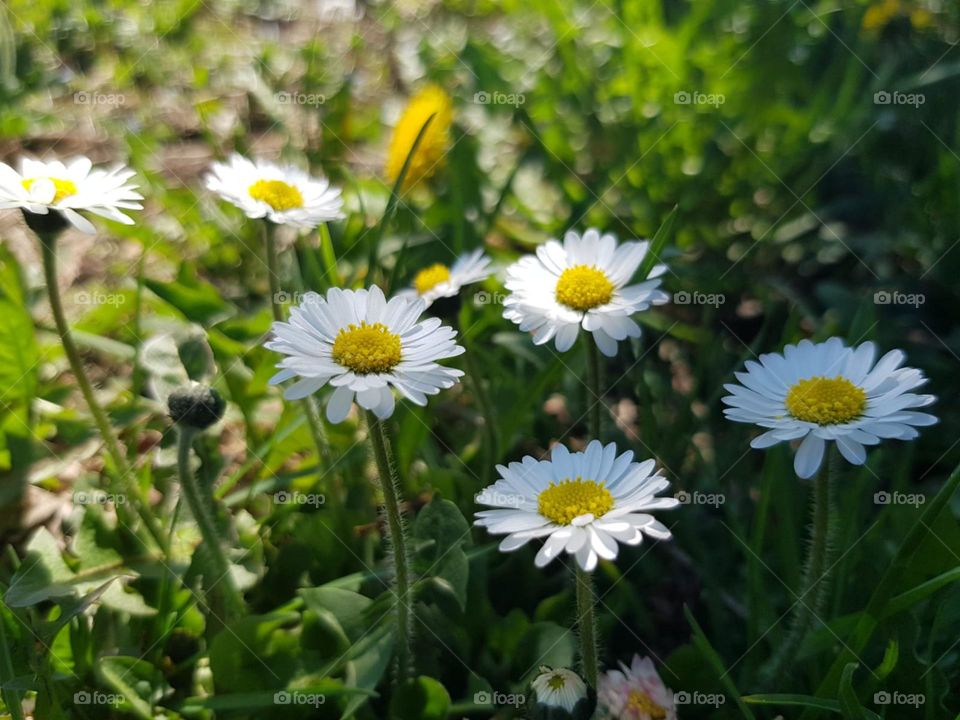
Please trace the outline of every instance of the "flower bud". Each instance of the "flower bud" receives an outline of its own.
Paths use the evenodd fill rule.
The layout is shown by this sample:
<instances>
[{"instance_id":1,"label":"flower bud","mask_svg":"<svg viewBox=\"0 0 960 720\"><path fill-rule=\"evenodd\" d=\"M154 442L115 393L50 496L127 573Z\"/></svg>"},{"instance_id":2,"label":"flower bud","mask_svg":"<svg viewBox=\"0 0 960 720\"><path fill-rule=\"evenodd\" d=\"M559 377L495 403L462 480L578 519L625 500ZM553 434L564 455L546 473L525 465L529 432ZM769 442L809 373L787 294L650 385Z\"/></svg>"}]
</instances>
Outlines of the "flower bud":
<instances>
[{"instance_id":1,"label":"flower bud","mask_svg":"<svg viewBox=\"0 0 960 720\"><path fill-rule=\"evenodd\" d=\"M174 422L188 427L202 430L207 428L219 421L224 414L226 403L220 394L211 387L197 383L191 384L173 391L168 398L168 408L170 416Z\"/></svg>"}]
</instances>

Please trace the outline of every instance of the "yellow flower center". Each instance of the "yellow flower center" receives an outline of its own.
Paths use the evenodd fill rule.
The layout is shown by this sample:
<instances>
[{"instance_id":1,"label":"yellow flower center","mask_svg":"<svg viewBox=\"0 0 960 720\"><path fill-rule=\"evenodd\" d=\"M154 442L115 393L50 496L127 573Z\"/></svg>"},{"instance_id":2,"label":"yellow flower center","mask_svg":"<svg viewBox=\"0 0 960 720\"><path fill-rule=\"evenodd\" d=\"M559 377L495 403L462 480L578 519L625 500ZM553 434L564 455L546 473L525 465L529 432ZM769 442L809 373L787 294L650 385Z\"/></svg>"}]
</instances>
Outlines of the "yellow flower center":
<instances>
[{"instance_id":1,"label":"yellow flower center","mask_svg":"<svg viewBox=\"0 0 960 720\"><path fill-rule=\"evenodd\" d=\"M633 690L628 694L627 709L636 715L642 717L646 716L654 720L660 720L667 717L666 710L661 706L655 703L647 693L637 690Z\"/></svg>"},{"instance_id":2,"label":"yellow flower center","mask_svg":"<svg viewBox=\"0 0 960 720\"><path fill-rule=\"evenodd\" d=\"M261 179L252 184L248 190L251 197L256 200L264 202L276 211L283 211L295 208L301 208L304 204L302 195L298 188L280 180L265 180Z\"/></svg>"},{"instance_id":3,"label":"yellow flower center","mask_svg":"<svg viewBox=\"0 0 960 720\"><path fill-rule=\"evenodd\" d=\"M547 681L547 685L553 690L560 690L564 688L565 684L565 680L563 676L559 673L558 673L551 676Z\"/></svg>"},{"instance_id":4,"label":"yellow flower center","mask_svg":"<svg viewBox=\"0 0 960 720\"><path fill-rule=\"evenodd\" d=\"M866 406L866 394L862 389L843 377L829 378L818 376L798 381L790 388L785 401L786 406L791 415L797 419L822 425L838 424L848 422L861 416Z\"/></svg>"},{"instance_id":5,"label":"yellow flower center","mask_svg":"<svg viewBox=\"0 0 960 720\"><path fill-rule=\"evenodd\" d=\"M333 359L341 365L349 368L359 374L364 374L388 372L401 361L401 343L400 336L392 332L382 323L368 324L362 321L360 325L351 324L346 328L340 330L335 339L332 350Z\"/></svg>"},{"instance_id":6,"label":"yellow flower center","mask_svg":"<svg viewBox=\"0 0 960 720\"><path fill-rule=\"evenodd\" d=\"M415 288L421 296L439 284L450 279L450 271L448 267L440 263L436 263L418 272L415 277L413 283Z\"/></svg>"},{"instance_id":7,"label":"yellow flower center","mask_svg":"<svg viewBox=\"0 0 960 720\"><path fill-rule=\"evenodd\" d=\"M579 476L575 479L565 479L558 483L553 482L538 495L538 512L543 516L560 525L569 525L576 518L589 513L597 517L604 515L613 507L614 501L610 492L605 488L604 483L590 480L584 480Z\"/></svg>"},{"instance_id":8,"label":"yellow flower center","mask_svg":"<svg viewBox=\"0 0 960 720\"><path fill-rule=\"evenodd\" d=\"M54 185L55 193L52 203L57 203L64 199L77 193L77 188L74 182L68 179L52 178L47 178ZM34 182L42 178L31 178L22 180L23 187L29 192Z\"/></svg>"},{"instance_id":9,"label":"yellow flower center","mask_svg":"<svg viewBox=\"0 0 960 720\"><path fill-rule=\"evenodd\" d=\"M594 266L582 265L577 265L567 269L561 274L555 289L555 297L558 302L576 310L585 311L608 303L613 296L614 286L605 273Z\"/></svg>"}]
</instances>

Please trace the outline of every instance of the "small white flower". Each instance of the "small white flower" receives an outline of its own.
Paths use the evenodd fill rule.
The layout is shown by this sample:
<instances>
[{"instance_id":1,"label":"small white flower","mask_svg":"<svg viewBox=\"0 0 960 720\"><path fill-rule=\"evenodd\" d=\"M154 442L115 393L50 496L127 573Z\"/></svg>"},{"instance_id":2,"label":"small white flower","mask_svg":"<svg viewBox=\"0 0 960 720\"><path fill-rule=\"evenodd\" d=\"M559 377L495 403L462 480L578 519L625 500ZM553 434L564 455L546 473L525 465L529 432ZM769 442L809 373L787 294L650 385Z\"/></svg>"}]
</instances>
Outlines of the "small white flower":
<instances>
[{"instance_id":1,"label":"small white flower","mask_svg":"<svg viewBox=\"0 0 960 720\"><path fill-rule=\"evenodd\" d=\"M302 229L311 229L324 222L343 218L340 190L331 186L325 178L311 178L308 174L293 166L281 166L262 160L252 161L234 153L227 163L213 163L212 172L206 176L206 187L241 209L248 217L256 219L265 217L276 224L285 224Z\"/></svg>"},{"instance_id":2,"label":"small white flower","mask_svg":"<svg viewBox=\"0 0 960 720\"><path fill-rule=\"evenodd\" d=\"M545 666L541 666L538 674L531 683L532 688L538 705L555 708L560 708L567 713L572 713L578 704L586 699L588 695L586 683L574 671L564 668L551 669Z\"/></svg>"},{"instance_id":3,"label":"small white flower","mask_svg":"<svg viewBox=\"0 0 960 720\"><path fill-rule=\"evenodd\" d=\"M834 441L843 457L854 465L864 464L866 457L865 445L877 445L881 439L911 440L919 435L915 427L936 424L936 416L912 410L935 403L935 396L910 392L928 382L920 370L901 366L906 356L901 350L890 351L875 363L876 347L871 341L854 348L846 347L840 338L835 337L816 345L808 340L785 347L784 352L761 355L758 362L747 361L747 372L735 373L741 385L728 384L724 387L732 394L724 398L726 418L738 422L753 423L768 430L751 441L753 448L766 448L783 441L803 439L795 456L794 469L800 478L810 478L821 465L826 442Z\"/></svg>"},{"instance_id":4,"label":"small white flower","mask_svg":"<svg viewBox=\"0 0 960 720\"><path fill-rule=\"evenodd\" d=\"M601 675L598 681L598 701L597 716L603 720L677 720L677 713L674 701L674 694L667 688L658 674L651 659L634 654L630 667L620 662L620 670L611 670Z\"/></svg>"},{"instance_id":5,"label":"small white flower","mask_svg":"<svg viewBox=\"0 0 960 720\"><path fill-rule=\"evenodd\" d=\"M550 460L537 460L529 455L507 467L497 466L501 478L476 496L477 503L497 509L478 511L475 523L493 534L508 534L499 546L502 552L514 551L534 538L546 538L534 561L542 568L563 552L571 553L586 572L594 571L599 558L614 560L618 553L618 544L639 545L644 535L663 540L669 539L672 533L648 512L676 507L680 502L673 497L654 497L670 485L655 469L655 460L632 463L633 451L618 455L614 442L604 446L594 439L585 451L572 453L560 443L553 447Z\"/></svg>"},{"instance_id":6,"label":"small white flower","mask_svg":"<svg viewBox=\"0 0 960 720\"><path fill-rule=\"evenodd\" d=\"M426 405L426 397L453 386L464 372L439 365L436 361L461 355L465 350L454 342L455 331L434 318L420 318L425 308L424 301L394 297L388 303L379 287L368 290L330 289L324 297L316 293L308 293L299 307L292 308L289 322L274 322L272 329L274 338L265 344L267 348L287 356L276 365L281 370L269 382L277 384L295 377L301 378L287 389L284 395L287 400L300 399L316 392L328 383L335 389L327 405L326 414L330 422L338 423L346 419L355 397L360 407L373 411L380 420L390 417L396 407L392 387L415 404Z\"/></svg>"},{"instance_id":7,"label":"small white flower","mask_svg":"<svg viewBox=\"0 0 960 720\"><path fill-rule=\"evenodd\" d=\"M128 225L134 224L133 220L120 210L142 210L142 196L135 191L137 186L128 182L136 174L131 170L119 165L109 169L93 168L90 159L80 156L66 162L56 161L45 162L26 158L21 159L19 172L0 162L0 209L20 208L30 213L45 215L52 210L58 212L78 230L90 234L96 232L93 224L77 211L84 211Z\"/></svg>"},{"instance_id":8,"label":"small white flower","mask_svg":"<svg viewBox=\"0 0 960 720\"><path fill-rule=\"evenodd\" d=\"M422 298L428 306L438 299L456 296L463 286L482 281L492 273L489 269L490 258L484 255L482 250L478 249L466 255L461 256L449 267L441 263L436 263L421 270L415 275L412 287L397 294Z\"/></svg>"},{"instance_id":9,"label":"small white flower","mask_svg":"<svg viewBox=\"0 0 960 720\"><path fill-rule=\"evenodd\" d=\"M638 284L628 285L650 247L647 241L618 243L612 234L601 235L596 229L588 229L581 238L576 232L567 231L562 244L553 239L538 247L535 256L525 256L508 268L506 286L511 293L505 301L504 317L519 325L521 331L532 332L535 345L545 344L554 338L557 350L562 352L572 348L581 327L592 334L601 352L612 358L616 353L618 341L641 335L640 327L630 316L650 307L668 302L669 296L659 288L660 276L668 269L662 264L655 265L648 278Z\"/></svg>"}]
</instances>

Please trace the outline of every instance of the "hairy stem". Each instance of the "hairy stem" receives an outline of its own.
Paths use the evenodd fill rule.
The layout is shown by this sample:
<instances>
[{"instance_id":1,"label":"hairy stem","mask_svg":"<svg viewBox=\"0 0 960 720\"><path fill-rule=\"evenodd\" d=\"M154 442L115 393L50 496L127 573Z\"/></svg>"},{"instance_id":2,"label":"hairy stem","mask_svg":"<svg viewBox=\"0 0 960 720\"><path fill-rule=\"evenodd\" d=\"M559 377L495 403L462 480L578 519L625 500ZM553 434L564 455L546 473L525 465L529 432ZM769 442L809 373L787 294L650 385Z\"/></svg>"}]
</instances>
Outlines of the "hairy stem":
<instances>
[{"instance_id":1,"label":"hairy stem","mask_svg":"<svg viewBox=\"0 0 960 720\"><path fill-rule=\"evenodd\" d=\"M401 682L411 676L411 658L410 643L412 636L412 623L410 585L406 537L399 497L399 484L390 455L390 449L383 424L372 412L366 411L366 417L384 500L395 572L397 619L399 631L397 656L398 668L398 678Z\"/></svg>"},{"instance_id":2,"label":"hairy stem","mask_svg":"<svg viewBox=\"0 0 960 720\"><path fill-rule=\"evenodd\" d=\"M596 597L591 573L585 571L577 564L576 572L577 627L580 641L582 670L586 682L593 688L597 688L598 668L595 610Z\"/></svg>"},{"instance_id":3,"label":"hairy stem","mask_svg":"<svg viewBox=\"0 0 960 720\"><path fill-rule=\"evenodd\" d=\"M211 593L214 587L219 586L219 591L224 600L225 621L237 617L243 612L244 604L242 596L234 583L224 549L224 544L218 529L214 513L215 502L212 492L204 492L203 488L190 467L190 455L192 443L197 431L181 426L178 441L178 467L182 493L200 530L203 545L202 550L208 560L211 576L203 578L207 593Z\"/></svg>"},{"instance_id":4,"label":"hairy stem","mask_svg":"<svg viewBox=\"0 0 960 720\"><path fill-rule=\"evenodd\" d=\"M167 549L161 528L157 520L149 511L147 502L131 474L131 468L117 438L114 433L108 417L96 398L79 353L74 341L64 312L57 281L55 235L41 236L40 240L44 273L49 301L57 330L71 369L100 434L114 466L114 472L131 497L141 520L153 539L162 550Z\"/></svg>"}]
</instances>

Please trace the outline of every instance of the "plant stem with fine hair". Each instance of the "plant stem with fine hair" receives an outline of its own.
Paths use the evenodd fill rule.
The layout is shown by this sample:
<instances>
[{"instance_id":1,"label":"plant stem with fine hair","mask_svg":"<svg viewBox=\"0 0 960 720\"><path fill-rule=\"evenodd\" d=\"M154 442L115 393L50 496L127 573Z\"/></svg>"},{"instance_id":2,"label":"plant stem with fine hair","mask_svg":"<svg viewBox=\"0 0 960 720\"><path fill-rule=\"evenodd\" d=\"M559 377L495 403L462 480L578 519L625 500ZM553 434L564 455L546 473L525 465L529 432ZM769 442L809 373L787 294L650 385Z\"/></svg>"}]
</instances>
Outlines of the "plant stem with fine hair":
<instances>
[{"instance_id":1,"label":"plant stem with fine hair","mask_svg":"<svg viewBox=\"0 0 960 720\"><path fill-rule=\"evenodd\" d=\"M281 296L278 268L278 256L273 223L267 221L263 221L265 252L267 261L268 279L271 298L271 309L275 321L280 322L285 320ZM328 447L318 409L312 396L300 400L313 442L318 454L318 477L322 479L324 472L323 468L328 465Z\"/></svg>"},{"instance_id":2,"label":"plant stem with fine hair","mask_svg":"<svg viewBox=\"0 0 960 720\"><path fill-rule=\"evenodd\" d=\"M575 575L577 608L577 626L580 643L582 671L586 682L593 688L597 688L598 668L595 610L596 598L592 574L583 570L580 566L576 565Z\"/></svg>"},{"instance_id":3,"label":"plant stem with fine hair","mask_svg":"<svg viewBox=\"0 0 960 720\"><path fill-rule=\"evenodd\" d=\"M398 629L398 647L397 652L398 678L401 682L411 676L411 656L410 645L412 634L412 599L410 593L409 562L403 517L401 511L399 493L399 485L394 466L391 459L389 445L383 424L371 411L366 411L366 418L381 487L383 494L395 573L395 587Z\"/></svg>"},{"instance_id":4,"label":"plant stem with fine hair","mask_svg":"<svg viewBox=\"0 0 960 720\"><path fill-rule=\"evenodd\" d=\"M117 438L114 433L108 417L96 398L71 333L64 311L57 282L56 261L56 235L39 235L42 252L42 262L49 301L60 340L71 369L104 443L113 464L115 473L130 494L140 518L150 535L161 549L167 549L162 530L155 517L148 511L146 499L140 491L131 475L131 468Z\"/></svg>"},{"instance_id":5,"label":"plant stem with fine hair","mask_svg":"<svg viewBox=\"0 0 960 720\"><path fill-rule=\"evenodd\" d=\"M243 613L244 603L242 596L234 583L224 549L224 544L219 532L214 514L215 502L212 492L205 492L190 466L190 452L196 432L193 428L181 426L178 439L178 468L182 493L200 531L203 545L200 549L205 555L209 566L205 573L210 577L203 580L208 593L216 586L221 587L220 593L224 600L225 620L238 617Z\"/></svg>"},{"instance_id":6,"label":"plant stem with fine hair","mask_svg":"<svg viewBox=\"0 0 960 720\"><path fill-rule=\"evenodd\" d=\"M764 675L764 679L768 684L780 678L786 667L786 663L794 658L815 619L819 619L829 597L831 560L834 547L837 522L833 484L833 477L837 473L840 453L830 446L813 486L811 538L805 563L801 589L793 608L794 612L790 630L785 641L781 645Z\"/></svg>"}]
</instances>

